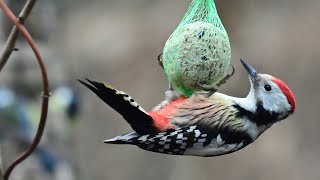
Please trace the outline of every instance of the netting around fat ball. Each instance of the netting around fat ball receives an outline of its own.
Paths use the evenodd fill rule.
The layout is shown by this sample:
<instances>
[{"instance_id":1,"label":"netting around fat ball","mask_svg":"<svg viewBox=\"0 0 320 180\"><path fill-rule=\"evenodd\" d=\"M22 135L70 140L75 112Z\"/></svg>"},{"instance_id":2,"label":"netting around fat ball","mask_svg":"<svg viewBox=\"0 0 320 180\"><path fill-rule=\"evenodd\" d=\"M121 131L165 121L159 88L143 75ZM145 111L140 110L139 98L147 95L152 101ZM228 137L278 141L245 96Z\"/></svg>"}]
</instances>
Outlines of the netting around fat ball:
<instances>
[{"instance_id":1,"label":"netting around fat ball","mask_svg":"<svg viewBox=\"0 0 320 180\"><path fill-rule=\"evenodd\" d=\"M179 25L166 42L163 52L163 62L165 73L170 83L179 91L184 95L188 97L192 95L195 91L200 90L198 83L203 84L211 84L216 82L223 77L230 64L231 54L231 50L228 35L218 15L214 0L193 0Z\"/></svg>"}]
</instances>

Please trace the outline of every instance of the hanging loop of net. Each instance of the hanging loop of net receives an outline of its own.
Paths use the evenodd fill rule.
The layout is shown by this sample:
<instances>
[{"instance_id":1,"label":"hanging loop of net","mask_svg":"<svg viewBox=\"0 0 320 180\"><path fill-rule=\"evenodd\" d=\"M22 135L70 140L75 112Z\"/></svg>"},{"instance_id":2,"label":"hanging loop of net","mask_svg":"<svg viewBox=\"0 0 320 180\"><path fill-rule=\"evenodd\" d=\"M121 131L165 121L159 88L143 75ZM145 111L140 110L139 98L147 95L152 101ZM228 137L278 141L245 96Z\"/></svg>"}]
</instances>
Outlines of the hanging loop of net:
<instances>
[{"instance_id":1,"label":"hanging loop of net","mask_svg":"<svg viewBox=\"0 0 320 180\"><path fill-rule=\"evenodd\" d=\"M213 24L217 29L218 27L221 31L225 31L225 29L220 19L215 5L214 0L194 0L190 5L185 15L182 20L178 26L178 28L184 26L184 25L196 22L205 22Z\"/></svg>"}]
</instances>

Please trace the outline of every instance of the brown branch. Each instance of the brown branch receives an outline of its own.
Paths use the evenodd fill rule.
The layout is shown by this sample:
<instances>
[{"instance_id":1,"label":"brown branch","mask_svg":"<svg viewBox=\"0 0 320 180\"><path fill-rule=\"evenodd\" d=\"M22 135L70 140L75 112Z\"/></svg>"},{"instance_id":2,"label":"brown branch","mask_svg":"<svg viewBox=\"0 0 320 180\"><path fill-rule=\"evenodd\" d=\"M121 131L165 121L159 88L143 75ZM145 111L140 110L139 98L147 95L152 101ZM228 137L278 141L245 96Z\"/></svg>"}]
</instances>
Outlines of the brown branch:
<instances>
[{"instance_id":1,"label":"brown branch","mask_svg":"<svg viewBox=\"0 0 320 180\"><path fill-rule=\"evenodd\" d=\"M25 38L32 49L38 61L41 71L43 84L42 105L40 120L37 131L32 143L29 148L18 157L8 168L5 172L4 175L4 180L8 180L11 173L15 167L23 161L35 150L38 145L40 141L45 127L48 109L48 103L50 94L49 91L49 84L45 66L43 62L43 60L37 47L31 36L24 26L23 26L4 2L3 0L0 0L0 7L8 18L11 20L24 37Z\"/></svg>"},{"instance_id":2,"label":"brown branch","mask_svg":"<svg viewBox=\"0 0 320 180\"><path fill-rule=\"evenodd\" d=\"M15 51L15 44L19 34L19 32L16 26L14 26L11 31L6 43L2 52L0 55L0 73L7 62L13 51ZM28 0L26 3L19 16L19 21L22 25L30 13L35 4L36 0Z\"/></svg>"},{"instance_id":3,"label":"brown branch","mask_svg":"<svg viewBox=\"0 0 320 180\"><path fill-rule=\"evenodd\" d=\"M0 144L0 174L2 178L4 174L3 157L2 148L2 144Z\"/></svg>"}]
</instances>

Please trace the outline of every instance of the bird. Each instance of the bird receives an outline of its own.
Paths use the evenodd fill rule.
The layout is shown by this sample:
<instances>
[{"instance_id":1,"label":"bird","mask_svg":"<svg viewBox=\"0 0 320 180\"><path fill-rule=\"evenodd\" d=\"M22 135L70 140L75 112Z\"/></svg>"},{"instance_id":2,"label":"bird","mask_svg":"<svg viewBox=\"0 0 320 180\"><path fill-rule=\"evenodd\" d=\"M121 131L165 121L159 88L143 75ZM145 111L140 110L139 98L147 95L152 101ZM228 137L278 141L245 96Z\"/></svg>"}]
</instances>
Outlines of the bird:
<instances>
[{"instance_id":1,"label":"bird","mask_svg":"<svg viewBox=\"0 0 320 180\"><path fill-rule=\"evenodd\" d=\"M224 155L235 152L254 142L260 135L273 125L278 122L285 119L295 111L296 107L296 101L293 93L288 86L281 80L268 74L259 73L249 64L242 60L240 60L249 77L250 85L250 90L248 94L245 98L234 97L218 92L212 93L208 97L205 91L200 91L187 98L177 93L173 90L166 91L166 100L152 110L148 112L144 109L126 93L118 90L109 85L88 79L79 81L93 92L101 99L121 115L130 125L134 131L103 141L108 144L122 144L135 145L144 150L160 153L175 155L182 155L207 157Z\"/></svg>"}]
</instances>

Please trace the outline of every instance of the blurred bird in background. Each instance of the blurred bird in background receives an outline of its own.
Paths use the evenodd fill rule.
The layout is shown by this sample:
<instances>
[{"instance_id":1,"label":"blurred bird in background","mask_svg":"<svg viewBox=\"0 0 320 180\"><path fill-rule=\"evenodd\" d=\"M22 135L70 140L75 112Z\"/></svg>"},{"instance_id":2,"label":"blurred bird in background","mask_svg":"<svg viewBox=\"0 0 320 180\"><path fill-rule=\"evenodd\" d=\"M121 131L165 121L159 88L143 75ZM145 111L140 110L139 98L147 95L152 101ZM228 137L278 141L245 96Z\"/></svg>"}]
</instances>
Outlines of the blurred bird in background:
<instances>
[{"instance_id":1,"label":"blurred bird in background","mask_svg":"<svg viewBox=\"0 0 320 180\"><path fill-rule=\"evenodd\" d=\"M31 162L39 165L37 166L26 164L22 164L13 175L13 179L20 177L29 177L33 179L40 179L44 177L51 178L63 176L61 174L66 174L62 179L70 180L75 179L75 175L70 164L66 160L59 156L53 147L65 142L68 142L68 133L70 133L70 127L74 122L78 113L78 105L74 106L78 100L75 95L73 90L68 87L64 86L62 87L58 87L52 94L52 100L50 104L55 109L50 109L50 113L62 119L52 119L55 123L56 126L49 126L45 132L44 137L45 141L38 146L31 158ZM39 114L38 105L24 97L19 96L9 89L5 88L0 88L0 95L1 99L0 104L0 112L1 120L0 122L1 132L0 136L1 142L5 144L11 141L16 143L11 145L15 145L20 151L25 150L31 143L35 135L37 128L37 117ZM38 166L40 169L34 168ZM61 117L62 114L65 117Z\"/></svg>"},{"instance_id":2,"label":"blurred bird in background","mask_svg":"<svg viewBox=\"0 0 320 180\"><path fill-rule=\"evenodd\" d=\"M32 35L36 42L40 44L42 54L49 62L45 64L51 67L48 70L51 86L51 94L46 128L41 143L27 161L19 165L11 177L14 180L25 179L72 180L77 179L75 157L69 153L73 147L73 127L75 126L80 109L80 97L77 90L68 83L67 74L69 71L63 69L68 67L62 63L63 58L55 52L54 48L50 47L49 41L53 41L57 27L57 18L58 10L55 2L49 1L37 2L29 18L25 23L27 28ZM5 69L4 76L4 81L1 85L0 90L0 136L3 152L7 154L3 158L6 166L20 153L30 146L37 130L40 115L41 89L41 75L39 74L37 65L34 60L34 55L28 51L29 47L26 43L23 38L18 38L16 46L20 51L14 53ZM1 21L2 29L0 34L5 40L11 31L12 25L5 16L1 16ZM26 1L9 1L8 6L17 14L20 12Z\"/></svg>"}]
</instances>

